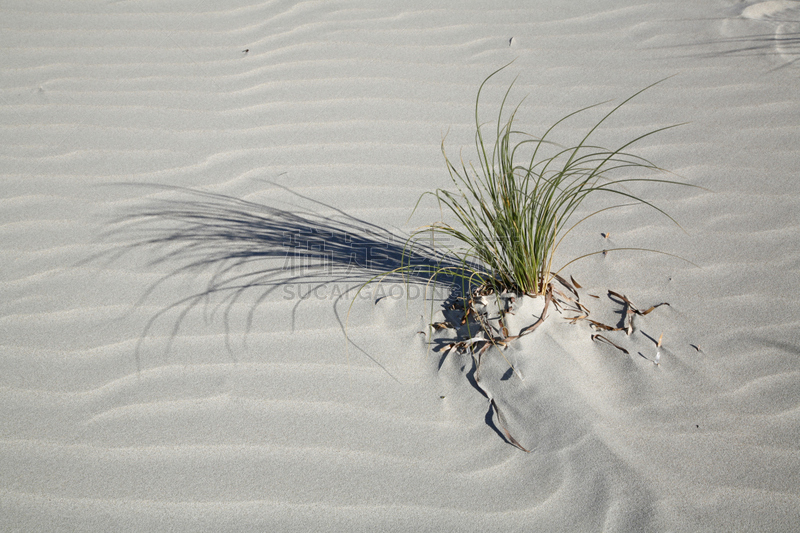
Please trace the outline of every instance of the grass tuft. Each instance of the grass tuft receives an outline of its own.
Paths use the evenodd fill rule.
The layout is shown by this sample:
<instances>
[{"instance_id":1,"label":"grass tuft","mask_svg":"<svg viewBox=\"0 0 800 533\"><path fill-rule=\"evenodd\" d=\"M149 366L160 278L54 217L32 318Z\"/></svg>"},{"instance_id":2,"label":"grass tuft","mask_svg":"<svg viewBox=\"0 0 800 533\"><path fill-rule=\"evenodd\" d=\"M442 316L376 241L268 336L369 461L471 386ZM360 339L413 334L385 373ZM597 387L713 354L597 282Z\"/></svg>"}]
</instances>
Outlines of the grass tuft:
<instances>
[{"instance_id":1,"label":"grass tuft","mask_svg":"<svg viewBox=\"0 0 800 533\"><path fill-rule=\"evenodd\" d=\"M580 109L558 120L539 137L514 129L514 121L522 101L507 114L507 102L513 82L503 97L492 136L488 137L479 117L481 94L487 82L507 65L490 74L480 86L476 99L475 112L477 164L452 161L445 151L443 139L442 150L455 190L440 189L423 194L416 206L427 196L434 196L442 210L456 218L453 224L442 221L425 226L412 234L415 239L433 234L441 242L443 236L462 246L453 252L464 267L461 276L469 288L476 287L483 293L508 291L531 295L545 295L551 282L560 270L553 271L554 257L562 241L575 227L594 215L613 208L643 203L678 224L660 208L630 192L626 187L635 182L654 182L666 184L687 185L678 181L645 175L664 171L646 159L628 152L631 145L645 138L681 124L659 128L638 136L612 150L593 145L590 139L606 120L631 100L659 82L640 90L617 105L592 126L575 146L564 147L551 141L551 135L565 120L602 104L597 104ZM586 199L610 192L624 202L603 207L573 223L575 212ZM602 251L582 255L571 262Z\"/></svg>"}]
</instances>

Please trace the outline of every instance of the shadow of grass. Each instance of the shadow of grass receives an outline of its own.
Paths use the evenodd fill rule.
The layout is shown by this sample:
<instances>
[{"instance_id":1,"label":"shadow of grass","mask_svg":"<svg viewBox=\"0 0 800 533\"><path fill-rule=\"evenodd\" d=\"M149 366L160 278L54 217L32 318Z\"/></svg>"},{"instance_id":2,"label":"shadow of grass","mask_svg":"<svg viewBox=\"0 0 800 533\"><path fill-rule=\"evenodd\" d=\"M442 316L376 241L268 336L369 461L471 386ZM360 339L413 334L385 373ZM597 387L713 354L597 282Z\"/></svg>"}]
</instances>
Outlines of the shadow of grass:
<instances>
[{"instance_id":1,"label":"shadow of grass","mask_svg":"<svg viewBox=\"0 0 800 533\"><path fill-rule=\"evenodd\" d=\"M745 56L758 55L771 52L786 57L787 61L781 68L791 65L800 60L800 33L791 33L777 34L773 33L747 36L720 40L716 42L725 46L729 49L720 51L715 55L722 56Z\"/></svg>"},{"instance_id":2,"label":"shadow of grass","mask_svg":"<svg viewBox=\"0 0 800 533\"><path fill-rule=\"evenodd\" d=\"M751 57L762 56L766 54L778 55L784 57L785 63L773 69L777 70L791 66L800 60L800 33L796 32L786 33L774 33L758 34L708 41L687 45L681 45L667 48L678 48L685 49L703 47L714 47L715 51L701 51L684 54L678 57L712 58L731 57Z\"/></svg>"},{"instance_id":3,"label":"shadow of grass","mask_svg":"<svg viewBox=\"0 0 800 533\"><path fill-rule=\"evenodd\" d=\"M313 288L335 283L344 285L333 303L336 317L346 336L345 323L336 308L337 301L346 298L352 299L364 284L382 281L425 286L422 295L428 299L436 291L446 296L460 290L459 275L465 265L454 257L418 240L413 241L376 225L349 215L329 205L285 189L296 197L333 213L327 217L302 208L291 211L240 199L226 195L180 187L128 184L167 194L165 198L152 200L113 221L109 235L124 237L127 242L112 254L112 262L139 251L150 256L149 266L168 264L174 269L150 286L136 305L141 304L168 280L187 274L203 276L207 279L203 290L180 299L161 310L148 320L136 348L137 366L141 367L139 355L142 343L157 322L173 312L177 314L166 349L167 353L189 313L198 306L213 307L211 316L221 313L229 353L234 354L229 344L231 311L248 294L255 294L246 318L245 335L250 331L256 310L279 287L302 282ZM305 299L298 293L292 313L292 328L297 308Z\"/></svg>"}]
</instances>

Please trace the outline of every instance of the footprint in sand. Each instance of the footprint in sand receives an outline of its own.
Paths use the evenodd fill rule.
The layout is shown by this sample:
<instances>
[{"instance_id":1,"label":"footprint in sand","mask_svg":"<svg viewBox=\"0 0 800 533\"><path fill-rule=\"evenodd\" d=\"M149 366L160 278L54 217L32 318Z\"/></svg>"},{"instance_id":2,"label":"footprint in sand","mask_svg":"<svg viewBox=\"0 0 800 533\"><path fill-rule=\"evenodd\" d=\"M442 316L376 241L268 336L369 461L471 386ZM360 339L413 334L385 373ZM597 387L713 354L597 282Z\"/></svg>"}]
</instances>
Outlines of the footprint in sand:
<instances>
[{"instance_id":1,"label":"footprint in sand","mask_svg":"<svg viewBox=\"0 0 800 533\"><path fill-rule=\"evenodd\" d=\"M800 0L768 0L749 5L741 13L741 18L768 22L775 25L774 36L772 40L772 45L778 54L792 64L800 59Z\"/></svg>"}]
</instances>

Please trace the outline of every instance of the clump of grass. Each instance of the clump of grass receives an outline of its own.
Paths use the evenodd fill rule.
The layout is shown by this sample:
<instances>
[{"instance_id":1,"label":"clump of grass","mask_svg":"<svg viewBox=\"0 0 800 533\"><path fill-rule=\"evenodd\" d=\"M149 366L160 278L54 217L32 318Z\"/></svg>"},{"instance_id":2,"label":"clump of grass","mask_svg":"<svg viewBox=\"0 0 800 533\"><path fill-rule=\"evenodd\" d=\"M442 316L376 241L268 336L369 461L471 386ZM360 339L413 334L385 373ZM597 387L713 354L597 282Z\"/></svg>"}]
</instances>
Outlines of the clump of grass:
<instances>
[{"instance_id":1,"label":"clump of grass","mask_svg":"<svg viewBox=\"0 0 800 533\"><path fill-rule=\"evenodd\" d=\"M559 125L576 115L602 104L585 107L567 115L551 126L539 138L514 128L514 121L522 101L507 114L506 106L513 84L507 89L500 105L492 141L488 144L479 115L481 94L488 81L506 66L486 77L478 91L475 107L477 163L453 162L441 146L455 190L439 189L423 194L414 210L426 196L433 195L442 210L456 218L452 224L442 221L427 225L414 232L404 248L400 266L372 278L359 288L394 274L424 276L432 284L444 278L455 284L461 283L459 295L445 304L445 320L431 324L431 330L452 329L457 337L441 347L445 358L449 353L472 354L474 365L469 380L489 401L489 417L497 421L490 424L509 443L524 451L529 451L513 437L490 388L480 378L482 356L492 347L503 349L512 341L532 332L544 321L551 303L573 323L585 319L595 331L633 331L633 314L646 315L664 302L640 312L625 296L609 291L626 305L625 312L629 322L622 327L614 327L589 319L589 310L580 301L579 286L572 277L569 282L558 273L573 262L588 256L609 251L641 248L617 248L590 252L568 261L557 270L553 268L555 255L564 238L577 226L596 214L618 207L642 204L676 222L660 208L629 191L628 186L637 182L687 185L664 177L665 172L653 163L628 151L636 142L677 125L659 128L640 135L614 149L602 148L589 139L616 112L631 100L655 84L640 90L614 107L598 121L570 148L552 142L551 136ZM507 293L544 297L544 305L537 322L511 332L506 319L515 299ZM621 203L602 206L577 220L576 214L585 200L596 197L605 192L620 199ZM435 250L436 263L415 264L413 250L417 245ZM461 246L450 250L437 247L443 236ZM598 332L591 340L603 341L628 354L626 350ZM484 296L494 293L496 307L487 307ZM510 367L522 378L516 368L506 359ZM567 292L555 288L556 283Z\"/></svg>"},{"instance_id":2,"label":"clump of grass","mask_svg":"<svg viewBox=\"0 0 800 533\"><path fill-rule=\"evenodd\" d=\"M591 216L612 208L641 203L674 220L658 207L630 192L626 187L635 182L684 183L650 175L631 175L631 170L649 174L663 170L647 160L626 151L636 142L677 125L656 129L638 136L615 149L608 149L593 145L590 139L607 119L632 99L656 84L651 85L637 92L617 105L592 126L575 146L563 147L550 140L552 132L567 119L602 104L585 107L564 117L548 128L540 138L515 129L514 121L522 101L505 117L507 102L513 83L506 92L501 103L491 145L487 140L479 115L481 94L487 82L507 65L487 76L478 90L475 109L476 141L478 165L461 161L457 165L448 157L442 140L442 150L455 190L438 189L422 196L433 195L442 209L455 217L457 224L452 225L443 221L426 226L416 232L415 237L432 233L446 236L464 246L457 253L466 272L467 287L477 286L482 293L507 291L531 295L545 295L559 270L553 271L554 257L561 243L571 230ZM585 200L607 192L623 199L625 203L603 207L573 223L573 216ZM567 264L592 254L604 252L598 250L574 259Z\"/></svg>"}]
</instances>

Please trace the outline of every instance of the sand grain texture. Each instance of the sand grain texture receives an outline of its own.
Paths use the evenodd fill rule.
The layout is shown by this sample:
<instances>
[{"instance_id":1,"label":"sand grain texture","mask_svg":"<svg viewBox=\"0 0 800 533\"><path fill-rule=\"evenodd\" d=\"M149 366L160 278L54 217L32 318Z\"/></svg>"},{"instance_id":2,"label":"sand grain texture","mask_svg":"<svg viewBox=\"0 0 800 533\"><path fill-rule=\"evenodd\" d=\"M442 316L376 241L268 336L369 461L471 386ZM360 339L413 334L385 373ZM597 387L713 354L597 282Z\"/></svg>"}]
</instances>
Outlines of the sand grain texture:
<instances>
[{"instance_id":1,"label":"sand grain texture","mask_svg":"<svg viewBox=\"0 0 800 533\"><path fill-rule=\"evenodd\" d=\"M123 2L5 2L0 11L0 237L0 530L19 531L789 531L800 527L800 346L797 290L800 260L800 108L798 104L800 1L541 2L443 3L412 2L396 8L365 2L226 2L224 7L134 0ZM634 335L615 337L631 354L589 340L590 330L554 317L505 352L526 378L511 377L500 354L486 357L481 373L526 454L506 443L487 418L488 402L468 381L470 358L429 352L422 338L428 301L389 297L358 299L349 318L350 347L341 332L350 299L330 287L315 294L305 278L274 289L253 282L233 301L223 291L198 300L181 301L205 290L219 263L180 270L211 252L255 254L264 225L233 238L225 221L264 220L264 206L331 217L346 215L399 235L438 217L436 205L423 203L411 222L407 217L421 192L450 185L438 143L472 158L474 92L487 74L515 58L514 64L486 91L486 120L516 73L516 97L529 95L517 118L522 128L536 133L578 107L626 96L659 79L674 76L626 106L596 140L608 145L677 121L691 124L642 141L637 152L705 189L649 187L642 194L668 210L687 231L638 208L599 215L560 249L562 259L613 246L656 248L685 257L700 267L662 256L617 253L589 258L568 268L601 316L618 320L608 289L625 294L642 307L670 302L638 321ZM118 229L114 219L171 204L197 214L219 209L207 246L194 249L180 219ZM226 276L281 266L281 257L255 257ZM595 115L566 124L559 139L572 143ZM177 228L184 232L165 247L143 245ZM655 340L664 333L660 364L654 366Z\"/></svg>"}]
</instances>

